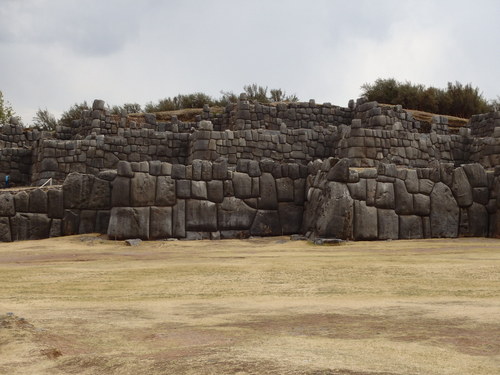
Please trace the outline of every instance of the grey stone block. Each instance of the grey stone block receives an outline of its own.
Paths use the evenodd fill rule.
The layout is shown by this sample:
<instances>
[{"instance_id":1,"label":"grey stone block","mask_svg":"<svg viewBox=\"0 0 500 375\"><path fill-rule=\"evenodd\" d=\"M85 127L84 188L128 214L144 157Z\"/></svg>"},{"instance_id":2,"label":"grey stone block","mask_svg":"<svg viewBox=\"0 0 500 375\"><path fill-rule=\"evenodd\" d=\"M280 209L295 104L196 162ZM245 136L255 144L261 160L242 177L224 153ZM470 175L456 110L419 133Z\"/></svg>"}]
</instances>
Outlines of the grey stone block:
<instances>
[{"instance_id":1,"label":"grey stone block","mask_svg":"<svg viewBox=\"0 0 500 375\"><path fill-rule=\"evenodd\" d=\"M95 210L84 210L80 211L80 217L78 233L81 234L87 233L91 233L95 232L96 212Z\"/></svg>"},{"instance_id":2,"label":"grey stone block","mask_svg":"<svg viewBox=\"0 0 500 375\"><path fill-rule=\"evenodd\" d=\"M10 218L11 226L11 236L13 241L24 240L34 240L48 238L49 235L51 219L47 215L38 213L19 213Z\"/></svg>"},{"instance_id":3,"label":"grey stone block","mask_svg":"<svg viewBox=\"0 0 500 375\"><path fill-rule=\"evenodd\" d=\"M80 214L79 210L74 209L68 210L70 209L66 209L64 212L64 216L62 222L62 234L65 235L71 235L78 234L79 228Z\"/></svg>"},{"instance_id":4,"label":"grey stone block","mask_svg":"<svg viewBox=\"0 0 500 375\"><path fill-rule=\"evenodd\" d=\"M340 160L328 171L327 175L327 179L330 181L345 182L349 182L350 173L349 172L349 159L345 158Z\"/></svg>"},{"instance_id":5,"label":"grey stone block","mask_svg":"<svg viewBox=\"0 0 500 375\"><path fill-rule=\"evenodd\" d=\"M49 237L57 237L62 236L62 219L52 219L51 222L49 233Z\"/></svg>"},{"instance_id":6,"label":"grey stone block","mask_svg":"<svg viewBox=\"0 0 500 375\"><path fill-rule=\"evenodd\" d=\"M260 192L261 196L258 200L258 205L259 209L264 210L276 210L278 207L278 202L276 189L276 185L274 177L269 173L263 173L260 179Z\"/></svg>"},{"instance_id":7,"label":"grey stone block","mask_svg":"<svg viewBox=\"0 0 500 375\"><path fill-rule=\"evenodd\" d=\"M130 183L130 200L131 206L149 206L154 205L155 201L156 191L156 177L142 172L136 172Z\"/></svg>"},{"instance_id":8,"label":"grey stone block","mask_svg":"<svg viewBox=\"0 0 500 375\"><path fill-rule=\"evenodd\" d=\"M187 199L191 198L191 181L189 180L177 180L176 183L176 193L178 198L183 198Z\"/></svg>"},{"instance_id":9,"label":"grey stone block","mask_svg":"<svg viewBox=\"0 0 500 375\"><path fill-rule=\"evenodd\" d=\"M430 195L434 186L434 182L432 180L428 179L420 179L419 182L419 192L423 194Z\"/></svg>"},{"instance_id":10,"label":"grey stone block","mask_svg":"<svg viewBox=\"0 0 500 375\"><path fill-rule=\"evenodd\" d=\"M423 194L414 194L413 197L414 202L413 203L414 211L416 215L425 216L429 215L430 213L430 196Z\"/></svg>"},{"instance_id":11,"label":"grey stone block","mask_svg":"<svg viewBox=\"0 0 500 375\"><path fill-rule=\"evenodd\" d=\"M486 173L485 172L484 167L477 163L471 164L466 164L462 166L462 167L468 178L471 187L484 187L488 186Z\"/></svg>"},{"instance_id":12,"label":"grey stone block","mask_svg":"<svg viewBox=\"0 0 500 375\"><path fill-rule=\"evenodd\" d=\"M191 181L191 197L195 199L200 199L204 200L208 199L207 188L206 182L204 181Z\"/></svg>"},{"instance_id":13,"label":"grey stone block","mask_svg":"<svg viewBox=\"0 0 500 375\"><path fill-rule=\"evenodd\" d=\"M472 189L463 168L456 168L453 173L452 186L451 186L453 194L457 202L460 207L466 207L470 206L473 202L472 193Z\"/></svg>"},{"instance_id":14,"label":"grey stone block","mask_svg":"<svg viewBox=\"0 0 500 375\"><path fill-rule=\"evenodd\" d=\"M399 215L399 239L423 239L423 229L421 217L414 215Z\"/></svg>"},{"instance_id":15,"label":"grey stone block","mask_svg":"<svg viewBox=\"0 0 500 375\"><path fill-rule=\"evenodd\" d=\"M130 238L138 238L146 240L149 239L150 213L150 207L112 207L108 231L108 235L110 239L123 240Z\"/></svg>"},{"instance_id":16,"label":"grey stone block","mask_svg":"<svg viewBox=\"0 0 500 375\"><path fill-rule=\"evenodd\" d=\"M472 190L473 201L483 205L487 205L489 201L489 189L486 187L473 187Z\"/></svg>"},{"instance_id":17,"label":"grey stone block","mask_svg":"<svg viewBox=\"0 0 500 375\"><path fill-rule=\"evenodd\" d=\"M294 186L293 181L291 178L287 177L283 177L275 180L277 193L277 198L279 202L287 202L294 201Z\"/></svg>"},{"instance_id":18,"label":"grey stone block","mask_svg":"<svg viewBox=\"0 0 500 375\"><path fill-rule=\"evenodd\" d=\"M110 210L98 210L96 214L96 220L95 231L98 233L105 234L108 232L108 228L110 219Z\"/></svg>"},{"instance_id":19,"label":"grey stone block","mask_svg":"<svg viewBox=\"0 0 500 375\"><path fill-rule=\"evenodd\" d=\"M25 191L19 191L14 195L15 211L16 212L28 212L29 208L29 196L27 192ZM0 197L0 202L1 200L1 195ZM62 207L62 203L61 201L61 205Z\"/></svg>"},{"instance_id":20,"label":"grey stone block","mask_svg":"<svg viewBox=\"0 0 500 375\"><path fill-rule=\"evenodd\" d=\"M278 236L283 234L282 229L280 223L280 218L278 212L274 210L259 210L255 216L253 223L250 230L251 235L256 236Z\"/></svg>"},{"instance_id":21,"label":"grey stone block","mask_svg":"<svg viewBox=\"0 0 500 375\"><path fill-rule=\"evenodd\" d=\"M191 199L186 201L186 230L200 232L213 232L217 230L217 208L215 203L205 200L199 200Z\"/></svg>"},{"instance_id":22,"label":"grey stone block","mask_svg":"<svg viewBox=\"0 0 500 375\"><path fill-rule=\"evenodd\" d=\"M358 200L366 201L367 197L367 188L366 179L362 178L356 183L349 183L347 184L350 194L353 199Z\"/></svg>"},{"instance_id":23,"label":"grey stone block","mask_svg":"<svg viewBox=\"0 0 500 375\"><path fill-rule=\"evenodd\" d=\"M150 228L150 239L163 239L172 237L173 232L172 229L172 207L151 207Z\"/></svg>"},{"instance_id":24,"label":"grey stone block","mask_svg":"<svg viewBox=\"0 0 500 375\"><path fill-rule=\"evenodd\" d=\"M299 233L302 225L302 221L303 215L304 210L302 206L298 206L293 203L279 203L278 213L279 213L280 222L283 234L292 234Z\"/></svg>"},{"instance_id":25,"label":"grey stone block","mask_svg":"<svg viewBox=\"0 0 500 375\"><path fill-rule=\"evenodd\" d=\"M109 181L98 178L94 178L89 199L87 203L81 206L92 209L109 209L111 205L111 185Z\"/></svg>"},{"instance_id":26,"label":"grey stone block","mask_svg":"<svg viewBox=\"0 0 500 375\"><path fill-rule=\"evenodd\" d=\"M63 184L64 206L66 208L77 208L86 207L90 197L94 180L94 176L78 173L73 172L68 175L65 180Z\"/></svg>"},{"instance_id":27,"label":"grey stone block","mask_svg":"<svg viewBox=\"0 0 500 375\"><path fill-rule=\"evenodd\" d=\"M5 192L0 194L0 216L12 216L16 214L15 208L14 197L13 195L8 192Z\"/></svg>"},{"instance_id":28,"label":"grey stone block","mask_svg":"<svg viewBox=\"0 0 500 375\"><path fill-rule=\"evenodd\" d=\"M133 171L130 163L122 160L117 163L117 175L119 176L132 178L134 176L134 172Z\"/></svg>"},{"instance_id":29,"label":"grey stone block","mask_svg":"<svg viewBox=\"0 0 500 375\"><path fill-rule=\"evenodd\" d=\"M185 200L178 199L176 204L173 208L173 221L172 225L173 237L182 238L186 236L186 224L185 220L186 214L186 205Z\"/></svg>"},{"instance_id":30,"label":"grey stone block","mask_svg":"<svg viewBox=\"0 0 500 375\"><path fill-rule=\"evenodd\" d=\"M394 184L395 196L395 210L398 215L411 215L414 213L413 206L413 195L407 192L405 183L401 180L397 179Z\"/></svg>"},{"instance_id":31,"label":"grey stone block","mask_svg":"<svg viewBox=\"0 0 500 375\"><path fill-rule=\"evenodd\" d=\"M434 238L438 237L453 238L458 237L459 215L459 208L450 188L443 183L436 183L430 196L431 202L430 222L431 228L431 236Z\"/></svg>"},{"instance_id":32,"label":"grey stone block","mask_svg":"<svg viewBox=\"0 0 500 375\"><path fill-rule=\"evenodd\" d=\"M121 206L125 207L130 206L130 181L131 179L127 177L117 176L111 184L112 189L111 190L111 204L113 207L117 207Z\"/></svg>"},{"instance_id":33,"label":"grey stone block","mask_svg":"<svg viewBox=\"0 0 500 375\"><path fill-rule=\"evenodd\" d=\"M355 200L354 203L354 240L373 240L377 239L378 235L378 229L377 208L373 207L367 206L365 201Z\"/></svg>"},{"instance_id":34,"label":"grey stone block","mask_svg":"<svg viewBox=\"0 0 500 375\"><path fill-rule=\"evenodd\" d=\"M47 213L50 218L55 218L62 219L64 214L64 205L63 194L62 190L51 189L47 192L48 204Z\"/></svg>"},{"instance_id":35,"label":"grey stone block","mask_svg":"<svg viewBox=\"0 0 500 375\"><path fill-rule=\"evenodd\" d=\"M374 204L377 208L388 209L395 209L395 196L394 187L393 183L387 182L376 182L376 188L374 198ZM368 202L368 196L367 199Z\"/></svg>"},{"instance_id":36,"label":"grey stone block","mask_svg":"<svg viewBox=\"0 0 500 375\"><path fill-rule=\"evenodd\" d=\"M8 217L0 217L0 242L8 242L12 241L12 239L10 227L10 222Z\"/></svg>"},{"instance_id":37,"label":"grey stone block","mask_svg":"<svg viewBox=\"0 0 500 375\"><path fill-rule=\"evenodd\" d=\"M213 180L207 182L207 192L208 200L209 200L215 203L220 203L222 202L224 198L223 181L219 180Z\"/></svg>"},{"instance_id":38,"label":"grey stone block","mask_svg":"<svg viewBox=\"0 0 500 375\"><path fill-rule=\"evenodd\" d=\"M252 190L252 178L247 174L238 172L234 172L232 176L233 186L234 193L235 197L242 199L249 198L253 197Z\"/></svg>"},{"instance_id":39,"label":"grey stone block","mask_svg":"<svg viewBox=\"0 0 500 375\"><path fill-rule=\"evenodd\" d=\"M378 238L382 240L395 239L399 239L399 217L394 210L388 209L377 209L378 231Z\"/></svg>"},{"instance_id":40,"label":"grey stone block","mask_svg":"<svg viewBox=\"0 0 500 375\"><path fill-rule=\"evenodd\" d=\"M176 181L169 176L158 176L156 180L156 191L155 206L173 206L176 201Z\"/></svg>"},{"instance_id":41,"label":"grey stone block","mask_svg":"<svg viewBox=\"0 0 500 375\"><path fill-rule=\"evenodd\" d=\"M252 224L257 211L246 204L240 199L233 197L225 197L222 203L218 205L217 216L218 214L218 226L220 230L248 230Z\"/></svg>"}]
</instances>

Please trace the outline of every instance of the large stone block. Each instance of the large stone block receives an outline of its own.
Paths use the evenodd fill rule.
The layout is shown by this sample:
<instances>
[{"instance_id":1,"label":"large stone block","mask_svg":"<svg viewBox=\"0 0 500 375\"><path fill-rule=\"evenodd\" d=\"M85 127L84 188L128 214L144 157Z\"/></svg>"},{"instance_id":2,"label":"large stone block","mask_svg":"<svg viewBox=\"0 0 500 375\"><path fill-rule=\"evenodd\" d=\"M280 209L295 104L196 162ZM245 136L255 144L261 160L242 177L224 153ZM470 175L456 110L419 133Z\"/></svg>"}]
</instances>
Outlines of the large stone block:
<instances>
[{"instance_id":1,"label":"large stone block","mask_svg":"<svg viewBox=\"0 0 500 375\"><path fill-rule=\"evenodd\" d=\"M91 233L95 232L96 212L95 210L82 210L80 213L80 217L78 233L81 234L87 233Z\"/></svg>"},{"instance_id":2,"label":"large stone block","mask_svg":"<svg viewBox=\"0 0 500 375\"><path fill-rule=\"evenodd\" d=\"M82 207L96 210L97 209L109 209L111 205L111 185L109 181L102 179L98 178L94 178L88 202Z\"/></svg>"},{"instance_id":3,"label":"large stone block","mask_svg":"<svg viewBox=\"0 0 500 375\"><path fill-rule=\"evenodd\" d=\"M263 173L260 179L260 197L258 201L258 205L259 209L266 210L276 210L278 207L278 201L277 196L276 185L274 177L269 173Z\"/></svg>"},{"instance_id":4,"label":"large stone block","mask_svg":"<svg viewBox=\"0 0 500 375\"><path fill-rule=\"evenodd\" d=\"M284 178L279 178L275 180L276 184L277 196L279 202L289 202L294 201L294 186L293 181L291 178L287 177L282 177Z\"/></svg>"},{"instance_id":5,"label":"large stone block","mask_svg":"<svg viewBox=\"0 0 500 375\"><path fill-rule=\"evenodd\" d=\"M303 205L305 200L305 196L306 180L302 178L301 178L294 180L294 203L297 205Z\"/></svg>"},{"instance_id":6,"label":"large stone block","mask_svg":"<svg viewBox=\"0 0 500 375\"><path fill-rule=\"evenodd\" d=\"M426 216L430 214L430 196L423 194L414 194L413 197L413 204L415 215Z\"/></svg>"},{"instance_id":7,"label":"large stone block","mask_svg":"<svg viewBox=\"0 0 500 375\"><path fill-rule=\"evenodd\" d=\"M151 207L150 228L150 239L163 239L172 237L172 207Z\"/></svg>"},{"instance_id":8,"label":"large stone block","mask_svg":"<svg viewBox=\"0 0 500 375\"><path fill-rule=\"evenodd\" d=\"M350 194L353 199L358 200L366 201L367 197L367 186L366 179L362 178L357 182L355 183L349 183L347 184Z\"/></svg>"},{"instance_id":9,"label":"large stone block","mask_svg":"<svg viewBox=\"0 0 500 375\"><path fill-rule=\"evenodd\" d=\"M0 194L0 216L12 216L16 214L14 200L14 196L8 192L5 192Z\"/></svg>"},{"instance_id":10,"label":"large stone block","mask_svg":"<svg viewBox=\"0 0 500 375\"><path fill-rule=\"evenodd\" d=\"M378 235L379 240L395 239L394 240L399 238L399 217L394 210L388 209L377 209Z\"/></svg>"},{"instance_id":11,"label":"large stone block","mask_svg":"<svg viewBox=\"0 0 500 375\"><path fill-rule=\"evenodd\" d=\"M222 203L224 196L223 181L219 180L213 180L207 182L207 192L208 200L209 200L215 203Z\"/></svg>"},{"instance_id":12,"label":"large stone block","mask_svg":"<svg viewBox=\"0 0 500 375\"><path fill-rule=\"evenodd\" d=\"M473 202L472 189L465 172L464 172L463 168L456 168L453 173L452 184L451 188L454 196L457 202L460 207L469 207Z\"/></svg>"},{"instance_id":13,"label":"large stone block","mask_svg":"<svg viewBox=\"0 0 500 375\"><path fill-rule=\"evenodd\" d=\"M63 183L64 205L65 208L80 208L84 207L88 204L94 180L94 176L73 172L68 175Z\"/></svg>"},{"instance_id":14,"label":"large stone block","mask_svg":"<svg viewBox=\"0 0 500 375\"><path fill-rule=\"evenodd\" d=\"M257 211L250 207L243 201L234 197L225 197L222 203L218 205L217 215L218 213L218 225L220 230L248 230L252 224Z\"/></svg>"},{"instance_id":15,"label":"large stone block","mask_svg":"<svg viewBox=\"0 0 500 375\"><path fill-rule=\"evenodd\" d=\"M378 229L377 208L373 207L367 206L365 201L354 200L354 240L373 240L377 239L378 235Z\"/></svg>"},{"instance_id":16,"label":"large stone block","mask_svg":"<svg viewBox=\"0 0 500 375\"><path fill-rule=\"evenodd\" d=\"M48 203L47 192L39 188L30 191L29 196L29 212L34 213L47 213Z\"/></svg>"},{"instance_id":17,"label":"large stone block","mask_svg":"<svg viewBox=\"0 0 500 375\"><path fill-rule=\"evenodd\" d=\"M156 193L156 177L142 172L136 172L134 176L131 180L130 187L130 196L131 206L149 206L154 205L155 201Z\"/></svg>"},{"instance_id":18,"label":"large stone block","mask_svg":"<svg viewBox=\"0 0 500 375\"><path fill-rule=\"evenodd\" d=\"M176 202L176 181L169 176L158 176L156 183L156 193L155 206L173 206Z\"/></svg>"},{"instance_id":19,"label":"large stone block","mask_svg":"<svg viewBox=\"0 0 500 375\"><path fill-rule=\"evenodd\" d=\"M408 169L406 175L405 183L407 191L410 193L418 193L419 191L419 181L417 173L417 171L413 169Z\"/></svg>"},{"instance_id":20,"label":"large stone block","mask_svg":"<svg viewBox=\"0 0 500 375\"><path fill-rule=\"evenodd\" d=\"M486 209L483 205L477 203L473 203L470 207L461 210L460 234L461 236L478 237L485 237L488 235L489 223L489 215Z\"/></svg>"},{"instance_id":21,"label":"large stone block","mask_svg":"<svg viewBox=\"0 0 500 375\"><path fill-rule=\"evenodd\" d=\"M49 235L51 219L46 214L32 213L18 213L10 219L11 223L11 235L13 241L24 240L34 240L48 238Z\"/></svg>"},{"instance_id":22,"label":"large stone block","mask_svg":"<svg viewBox=\"0 0 500 375\"><path fill-rule=\"evenodd\" d=\"M376 187L374 199L374 203L377 208L388 209L395 209L395 199L394 184L389 182L376 182Z\"/></svg>"},{"instance_id":23,"label":"large stone block","mask_svg":"<svg viewBox=\"0 0 500 375\"><path fill-rule=\"evenodd\" d=\"M71 235L78 234L79 230L80 212L79 210L73 209L66 209L64 212L64 216L62 222L62 234L65 235Z\"/></svg>"},{"instance_id":24,"label":"large stone block","mask_svg":"<svg viewBox=\"0 0 500 375\"><path fill-rule=\"evenodd\" d=\"M176 204L173 208L173 221L172 225L173 237L180 238L184 238L186 235L186 224L185 220L186 212L186 205L185 200L178 199Z\"/></svg>"},{"instance_id":25,"label":"large stone block","mask_svg":"<svg viewBox=\"0 0 500 375\"><path fill-rule=\"evenodd\" d=\"M183 180L177 180L176 183L176 193L177 197L183 199L187 199L191 198L191 181L182 179Z\"/></svg>"},{"instance_id":26,"label":"large stone block","mask_svg":"<svg viewBox=\"0 0 500 375\"><path fill-rule=\"evenodd\" d=\"M232 177L234 194L236 198L244 199L252 197L252 178L248 175L246 173L234 172Z\"/></svg>"},{"instance_id":27,"label":"large stone block","mask_svg":"<svg viewBox=\"0 0 500 375\"><path fill-rule=\"evenodd\" d=\"M215 232L217 229L217 208L215 203L205 200L199 200L189 199L186 204L186 228L188 231L207 232Z\"/></svg>"},{"instance_id":28,"label":"large stone block","mask_svg":"<svg viewBox=\"0 0 500 375\"><path fill-rule=\"evenodd\" d=\"M108 229L108 235L110 239L122 240L132 238L138 238L146 240L149 239L150 213L150 207L113 207L111 210L111 214Z\"/></svg>"},{"instance_id":29,"label":"large stone block","mask_svg":"<svg viewBox=\"0 0 500 375\"><path fill-rule=\"evenodd\" d=\"M327 179L330 181L345 182L349 182L349 175L350 177L349 168L349 160L348 158L344 158L340 160L328 171L327 175Z\"/></svg>"},{"instance_id":30,"label":"large stone block","mask_svg":"<svg viewBox=\"0 0 500 375\"><path fill-rule=\"evenodd\" d=\"M29 194L25 191L18 191L14 196L15 208L15 212L28 212L29 208ZM62 207L62 203L61 201L61 205Z\"/></svg>"},{"instance_id":31,"label":"large stone block","mask_svg":"<svg viewBox=\"0 0 500 375\"><path fill-rule=\"evenodd\" d=\"M470 183L471 187L484 187L488 186L487 176L483 166L477 163L471 164L466 164L462 166L462 167L466 174Z\"/></svg>"},{"instance_id":32,"label":"large stone block","mask_svg":"<svg viewBox=\"0 0 500 375\"><path fill-rule=\"evenodd\" d=\"M251 235L256 236L278 236L283 234L282 229L280 224L280 220L278 212L274 210L258 210L250 230Z\"/></svg>"},{"instance_id":33,"label":"large stone block","mask_svg":"<svg viewBox=\"0 0 500 375\"><path fill-rule=\"evenodd\" d=\"M108 232L108 228L110 219L110 210L98 210L96 216L96 220L95 231L98 233L106 234Z\"/></svg>"},{"instance_id":34,"label":"large stone block","mask_svg":"<svg viewBox=\"0 0 500 375\"><path fill-rule=\"evenodd\" d=\"M405 183L401 179L396 179L394 184L395 196L395 210L398 215L413 215L413 195L407 192Z\"/></svg>"},{"instance_id":35,"label":"large stone block","mask_svg":"<svg viewBox=\"0 0 500 375\"><path fill-rule=\"evenodd\" d=\"M434 187L430 197L431 201L430 223L431 229L431 234L433 238L439 237L453 238L458 236L459 216L459 208L450 188L442 182L437 182Z\"/></svg>"},{"instance_id":36,"label":"large stone block","mask_svg":"<svg viewBox=\"0 0 500 375\"><path fill-rule=\"evenodd\" d=\"M399 239L423 239L423 231L422 220L420 216L412 215L399 215Z\"/></svg>"},{"instance_id":37,"label":"large stone block","mask_svg":"<svg viewBox=\"0 0 500 375\"><path fill-rule=\"evenodd\" d=\"M48 200L48 206L47 213L50 218L55 218L62 219L64 215L64 205L63 194L62 190L51 189L47 192Z\"/></svg>"},{"instance_id":38,"label":"large stone block","mask_svg":"<svg viewBox=\"0 0 500 375\"><path fill-rule=\"evenodd\" d=\"M303 206L298 206L293 203L285 203L283 202L279 204L278 210L282 231L282 233L286 235L291 234L295 234L300 233L300 229L301 229L304 210Z\"/></svg>"},{"instance_id":39,"label":"large stone block","mask_svg":"<svg viewBox=\"0 0 500 375\"><path fill-rule=\"evenodd\" d=\"M130 178L126 177L117 176L111 184L112 188L111 193L111 206L115 207L125 206L124 207L130 206Z\"/></svg>"},{"instance_id":40,"label":"large stone block","mask_svg":"<svg viewBox=\"0 0 500 375\"><path fill-rule=\"evenodd\" d=\"M207 188L206 182L204 181L191 181L191 197L195 199L200 199L204 200L208 199Z\"/></svg>"},{"instance_id":41,"label":"large stone block","mask_svg":"<svg viewBox=\"0 0 500 375\"><path fill-rule=\"evenodd\" d=\"M0 217L0 242L8 242L12 241L12 239L10 227L10 222L8 217Z\"/></svg>"},{"instance_id":42,"label":"large stone block","mask_svg":"<svg viewBox=\"0 0 500 375\"><path fill-rule=\"evenodd\" d=\"M331 237L345 239L349 239L353 237L353 201L345 184L336 182L330 182L325 185L325 189L321 193L317 205L309 207L306 216L312 215L316 218L315 231L316 235L320 237ZM311 207L315 208L311 213Z\"/></svg>"}]
</instances>

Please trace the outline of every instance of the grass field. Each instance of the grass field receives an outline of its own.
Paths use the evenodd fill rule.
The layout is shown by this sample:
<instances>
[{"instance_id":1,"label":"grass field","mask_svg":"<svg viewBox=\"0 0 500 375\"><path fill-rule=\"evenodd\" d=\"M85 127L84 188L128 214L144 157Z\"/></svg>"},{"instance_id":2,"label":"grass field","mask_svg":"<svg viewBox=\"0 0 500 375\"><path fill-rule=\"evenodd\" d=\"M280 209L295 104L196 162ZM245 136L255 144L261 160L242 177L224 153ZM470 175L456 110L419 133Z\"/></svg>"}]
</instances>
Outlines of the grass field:
<instances>
[{"instance_id":1,"label":"grass field","mask_svg":"<svg viewBox=\"0 0 500 375\"><path fill-rule=\"evenodd\" d=\"M143 242L140 246L132 247L94 235L0 244L0 374L306 374L310 375L475 374L499 374L500 363L500 240L469 238L468 239L370 242L351 242L336 246L317 246L281 237L248 240Z\"/></svg>"}]
</instances>

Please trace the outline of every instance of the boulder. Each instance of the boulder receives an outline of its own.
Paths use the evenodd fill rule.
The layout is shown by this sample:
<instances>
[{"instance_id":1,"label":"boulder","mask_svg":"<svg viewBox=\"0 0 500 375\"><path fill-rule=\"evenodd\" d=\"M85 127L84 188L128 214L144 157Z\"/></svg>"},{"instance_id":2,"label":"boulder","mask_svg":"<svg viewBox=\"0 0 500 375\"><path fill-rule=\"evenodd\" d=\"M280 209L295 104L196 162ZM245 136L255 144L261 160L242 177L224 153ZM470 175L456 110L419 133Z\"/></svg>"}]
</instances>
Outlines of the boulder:
<instances>
[{"instance_id":1,"label":"boulder","mask_svg":"<svg viewBox=\"0 0 500 375\"><path fill-rule=\"evenodd\" d=\"M458 236L459 216L459 208L450 188L443 183L439 182L434 185L433 191L430 196L430 208L431 206L430 216L431 236L434 238L439 238L443 237L448 238L454 238Z\"/></svg>"},{"instance_id":2,"label":"boulder","mask_svg":"<svg viewBox=\"0 0 500 375\"><path fill-rule=\"evenodd\" d=\"M108 228L108 235L110 239L117 240L124 240L130 238L138 238L146 240L149 239L150 211L150 207L113 207L111 210L110 220Z\"/></svg>"},{"instance_id":3,"label":"boulder","mask_svg":"<svg viewBox=\"0 0 500 375\"><path fill-rule=\"evenodd\" d=\"M201 200L189 199L186 204L186 228L188 231L203 232L213 232L217 230L217 208L215 203L205 200Z\"/></svg>"},{"instance_id":4,"label":"boulder","mask_svg":"<svg viewBox=\"0 0 500 375\"><path fill-rule=\"evenodd\" d=\"M250 229L250 234L253 236L278 236L283 234L282 229L280 224L279 215L277 211L273 210L258 210L252 225Z\"/></svg>"},{"instance_id":5,"label":"boulder","mask_svg":"<svg viewBox=\"0 0 500 375\"><path fill-rule=\"evenodd\" d=\"M47 213L48 203L47 193L38 187L37 189L32 190L29 195L29 212L34 213Z\"/></svg>"},{"instance_id":6,"label":"boulder","mask_svg":"<svg viewBox=\"0 0 500 375\"><path fill-rule=\"evenodd\" d=\"M378 238L382 240L394 239L394 240L399 238L399 218L395 211L390 209L377 209L378 234Z\"/></svg>"},{"instance_id":7,"label":"boulder","mask_svg":"<svg viewBox=\"0 0 500 375\"><path fill-rule=\"evenodd\" d=\"M377 239L378 235L378 227L377 212L377 208L373 207L367 206L365 201L354 200L354 240L373 240Z\"/></svg>"},{"instance_id":8,"label":"boulder","mask_svg":"<svg viewBox=\"0 0 500 375\"><path fill-rule=\"evenodd\" d=\"M173 206L176 201L176 181L169 176L158 176L156 182L156 191L155 206Z\"/></svg>"}]
</instances>

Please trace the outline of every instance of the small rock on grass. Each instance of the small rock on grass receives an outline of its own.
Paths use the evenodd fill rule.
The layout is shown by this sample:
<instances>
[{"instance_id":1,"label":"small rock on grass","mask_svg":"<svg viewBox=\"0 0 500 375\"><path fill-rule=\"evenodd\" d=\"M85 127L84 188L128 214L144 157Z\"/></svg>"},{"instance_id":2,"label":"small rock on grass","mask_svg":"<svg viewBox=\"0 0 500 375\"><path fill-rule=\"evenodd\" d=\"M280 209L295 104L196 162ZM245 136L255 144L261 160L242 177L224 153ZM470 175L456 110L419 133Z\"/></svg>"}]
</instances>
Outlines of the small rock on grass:
<instances>
[{"instance_id":1,"label":"small rock on grass","mask_svg":"<svg viewBox=\"0 0 500 375\"><path fill-rule=\"evenodd\" d=\"M129 239L125 240L125 244L128 246L139 246L142 241L143 240L136 238L138 239Z\"/></svg>"}]
</instances>

